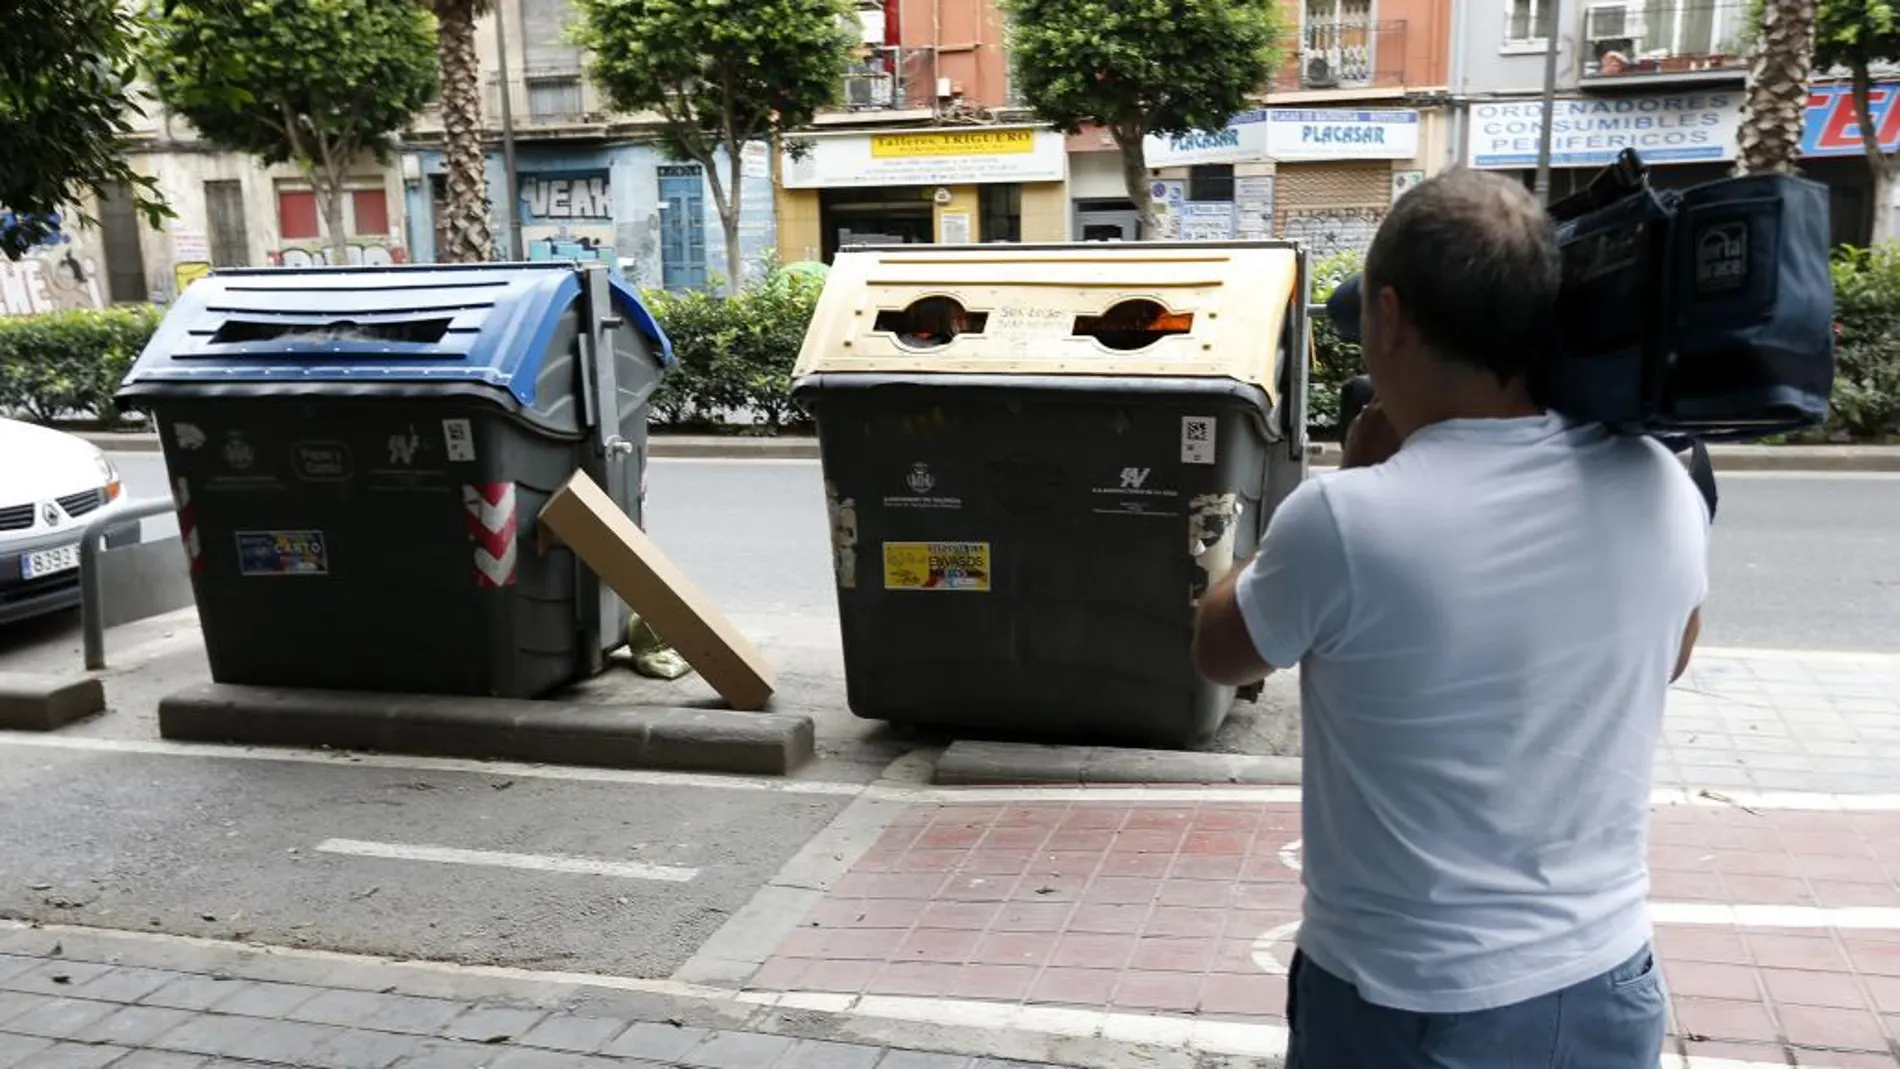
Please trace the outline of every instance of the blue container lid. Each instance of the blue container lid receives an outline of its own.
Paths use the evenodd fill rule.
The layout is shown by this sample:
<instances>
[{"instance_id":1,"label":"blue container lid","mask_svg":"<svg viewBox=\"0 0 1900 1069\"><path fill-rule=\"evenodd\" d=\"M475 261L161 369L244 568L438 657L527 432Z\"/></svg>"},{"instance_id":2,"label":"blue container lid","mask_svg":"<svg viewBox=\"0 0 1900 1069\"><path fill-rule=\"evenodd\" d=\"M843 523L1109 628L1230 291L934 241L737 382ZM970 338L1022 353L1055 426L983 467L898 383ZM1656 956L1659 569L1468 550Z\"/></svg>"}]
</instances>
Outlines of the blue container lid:
<instances>
[{"instance_id":1,"label":"blue container lid","mask_svg":"<svg viewBox=\"0 0 1900 1069\"><path fill-rule=\"evenodd\" d=\"M170 310L124 380L125 387L305 383L407 383L482 384L507 391L524 407L535 405L537 378L566 313L581 296L581 276L568 264L547 263L248 270L215 272L189 287ZM645 338L658 367L671 368L675 361L670 341L632 287L610 278L614 309Z\"/></svg>"}]
</instances>

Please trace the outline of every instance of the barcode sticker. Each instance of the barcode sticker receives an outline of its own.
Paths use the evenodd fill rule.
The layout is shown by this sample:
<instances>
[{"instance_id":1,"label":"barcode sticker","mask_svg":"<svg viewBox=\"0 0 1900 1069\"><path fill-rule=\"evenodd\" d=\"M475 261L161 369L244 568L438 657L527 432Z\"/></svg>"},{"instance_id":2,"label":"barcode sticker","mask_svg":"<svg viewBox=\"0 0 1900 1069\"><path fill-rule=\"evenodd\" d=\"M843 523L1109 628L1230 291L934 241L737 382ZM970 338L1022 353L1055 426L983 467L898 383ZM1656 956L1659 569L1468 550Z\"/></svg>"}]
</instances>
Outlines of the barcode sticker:
<instances>
[{"instance_id":1,"label":"barcode sticker","mask_svg":"<svg viewBox=\"0 0 1900 1069\"><path fill-rule=\"evenodd\" d=\"M1182 419L1181 448L1181 462L1185 464L1212 465L1216 463L1216 423L1213 417L1187 416Z\"/></svg>"},{"instance_id":2,"label":"barcode sticker","mask_svg":"<svg viewBox=\"0 0 1900 1069\"><path fill-rule=\"evenodd\" d=\"M442 421L447 458L452 462L470 462L476 460L476 450L470 420L466 419L446 419Z\"/></svg>"}]
</instances>

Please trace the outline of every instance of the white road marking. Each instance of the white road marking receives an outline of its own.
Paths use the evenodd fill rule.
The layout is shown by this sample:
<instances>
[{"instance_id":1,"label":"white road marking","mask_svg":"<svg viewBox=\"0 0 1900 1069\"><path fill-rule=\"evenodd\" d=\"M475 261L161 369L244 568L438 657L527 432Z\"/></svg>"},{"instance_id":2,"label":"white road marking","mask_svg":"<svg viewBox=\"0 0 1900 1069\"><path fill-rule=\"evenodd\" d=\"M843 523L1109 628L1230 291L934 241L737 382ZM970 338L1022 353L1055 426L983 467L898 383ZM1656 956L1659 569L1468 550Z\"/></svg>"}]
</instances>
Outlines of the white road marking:
<instances>
[{"instance_id":1,"label":"white road marking","mask_svg":"<svg viewBox=\"0 0 1900 1069\"><path fill-rule=\"evenodd\" d=\"M629 879L683 883L692 881L699 873L698 869L633 862L622 862L554 855L536 855L424 845L415 845L330 838L316 846L319 852L379 859L507 868L534 871L615 877Z\"/></svg>"},{"instance_id":2,"label":"white road marking","mask_svg":"<svg viewBox=\"0 0 1900 1069\"><path fill-rule=\"evenodd\" d=\"M1278 850L1278 858L1282 865L1293 871L1302 871L1303 841L1299 839L1294 839Z\"/></svg>"},{"instance_id":3,"label":"white road marking","mask_svg":"<svg viewBox=\"0 0 1900 1069\"><path fill-rule=\"evenodd\" d=\"M1807 906L1686 902L1651 902L1650 909L1652 919L1656 924L1736 926L1768 928L1866 930L1900 930L1900 907L1851 907L1829 908Z\"/></svg>"},{"instance_id":4,"label":"white road marking","mask_svg":"<svg viewBox=\"0 0 1900 1069\"><path fill-rule=\"evenodd\" d=\"M500 778L672 787L692 787L845 797L855 797L865 792L866 785L840 782L771 779L730 775L538 765L514 762L262 747L254 748L226 745L135 739L112 739L67 735L33 735L0 732L0 752L7 748L59 750L335 766L419 772L467 773Z\"/></svg>"},{"instance_id":5,"label":"white road marking","mask_svg":"<svg viewBox=\"0 0 1900 1069\"><path fill-rule=\"evenodd\" d=\"M1173 786L1169 787L943 787L887 781L869 784L816 780L790 780L728 775L536 765L512 762L191 743L0 732L0 753L9 748L133 754L477 774L505 778L756 791L849 798L862 797L913 804L980 805L1080 802L1173 805L1203 802L1271 804L1299 804L1300 787ZM1841 795L1821 793L1666 788L1652 791L1651 805L1828 812L1900 812L1900 793Z\"/></svg>"},{"instance_id":6,"label":"white road marking","mask_svg":"<svg viewBox=\"0 0 1900 1069\"><path fill-rule=\"evenodd\" d=\"M1256 938L1251 949L1251 959L1266 974L1276 976L1287 976L1289 969L1288 963L1282 962L1274 951L1283 944L1290 945L1301 927L1301 922L1293 921L1271 928Z\"/></svg>"}]
</instances>

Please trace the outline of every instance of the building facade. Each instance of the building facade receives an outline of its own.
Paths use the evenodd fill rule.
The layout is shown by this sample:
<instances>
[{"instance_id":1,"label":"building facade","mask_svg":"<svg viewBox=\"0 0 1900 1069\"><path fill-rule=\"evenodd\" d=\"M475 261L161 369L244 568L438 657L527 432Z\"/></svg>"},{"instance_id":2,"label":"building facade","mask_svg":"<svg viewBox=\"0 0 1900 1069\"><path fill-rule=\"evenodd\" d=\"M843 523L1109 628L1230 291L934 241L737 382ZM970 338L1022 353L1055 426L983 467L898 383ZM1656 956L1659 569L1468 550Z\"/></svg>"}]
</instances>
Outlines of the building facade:
<instances>
[{"instance_id":1,"label":"building facade","mask_svg":"<svg viewBox=\"0 0 1900 1069\"><path fill-rule=\"evenodd\" d=\"M1592 0L1561 6L1551 152L1551 196L1570 194L1624 148L1633 148L1652 165L1652 180L1661 187L1677 188L1725 177L1735 161L1746 74L1747 0ZM1543 123L1542 93L1547 47L1548 0L1463 0L1465 28L1453 45L1454 142L1460 162L1533 180ZM1802 152L1804 174L1830 187L1835 242L1866 242L1875 210L1891 212L1894 206L1873 204L1873 185L1846 86L1823 80L1811 93ZM1900 110L1893 107L1896 85L1882 85L1874 96L1888 152L1900 148Z\"/></svg>"},{"instance_id":2,"label":"building facade","mask_svg":"<svg viewBox=\"0 0 1900 1069\"><path fill-rule=\"evenodd\" d=\"M709 179L698 164L668 159L654 143L658 117L613 113L584 73L584 53L567 39L573 13L569 0L500 0L477 25L477 42L487 87L484 105L492 225L499 259L599 260L637 286L682 289L717 283L726 271L725 238ZM432 260L441 244L446 188L439 109L431 109L419 117L401 164L409 229L407 238L418 260ZM759 143L741 154L739 238L748 275L757 273L775 245L769 148ZM515 173L510 180L504 147L504 103L514 136ZM731 161L715 161L728 190Z\"/></svg>"},{"instance_id":3,"label":"building facade","mask_svg":"<svg viewBox=\"0 0 1900 1069\"><path fill-rule=\"evenodd\" d=\"M1067 156L1062 136L1041 125L1013 100L1002 17L991 0L863 0L857 8L861 47L841 89L842 106L819 116L810 128L784 140L777 159L778 248L784 260L830 260L840 248L864 244L1059 241L1068 237L1066 201Z\"/></svg>"}]
</instances>

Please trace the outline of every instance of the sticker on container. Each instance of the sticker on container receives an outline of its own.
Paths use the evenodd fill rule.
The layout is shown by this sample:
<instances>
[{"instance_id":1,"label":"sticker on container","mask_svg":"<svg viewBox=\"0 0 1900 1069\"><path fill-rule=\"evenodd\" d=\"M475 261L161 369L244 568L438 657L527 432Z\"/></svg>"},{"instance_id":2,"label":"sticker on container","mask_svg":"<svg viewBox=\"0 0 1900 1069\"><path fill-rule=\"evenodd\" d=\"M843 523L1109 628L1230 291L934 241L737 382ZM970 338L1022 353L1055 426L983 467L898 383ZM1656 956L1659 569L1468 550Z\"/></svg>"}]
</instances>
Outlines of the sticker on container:
<instances>
[{"instance_id":1,"label":"sticker on container","mask_svg":"<svg viewBox=\"0 0 1900 1069\"><path fill-rule=\"evenodd\" d=\"M1182 418L1181 447L1181 462L1186 464L1211 465L1216 464L1216 422L1213 417L1197 416L1188 416Z\"/></svg>"},{"instance_id":2,"label":"sticker on container","mask_svg":"<svg viewBox=\"0 0 1900 1069\"><path fill-rule=\"evenodd\" d=\"M300 531L236 531L240 571L243 576L328 575L326 535L320 531L304 530Z\"/></svg>"},{"instance_id":3,"label":"sticker on container","mask_svg":"<svg viewBox=\"0 0 1900 1069\"><path fill-rule=\"evenodd\" d=\"M476 449L470 419L446 419L442 421L447 457L450 462L471 462L477 459Z\"/></svg>"},{"instance_id":4,"label":"sticker on container","mask_svg":"<svg viewBox=\"0 0 1900 1069\"><path fill-rule=\"evenodd\" d=\"M1152 466L1130 465L1122 468L1108 480L1091 488L1093 501L1091 513L1103 515L1176 516L1180 515L1178 490L1165 485Z\"/></svg>"},{"instance_id":5,"label":"sticker on container","mask_svg":"<svg viewBox=\"0 0 1900 1069\"><path fill-rule=\"evenodd\" d=\"M174 441L182 451L191 452L201 449L207 442L207 436L203 430L195 424L187 422L179 422L172 425Z\"/></svg>"},{"instance_id":6,"label":"sticker on container","mask_svg":"<svg viewBox=\"0 0 1900 1069\"><path fill-rule=\"evenodd\" d=\"M953 590L986 592L991 589L990 544L975 542L951 542L939 543L904 542L883 544L884 584L886 590Z\"/></svg>"}]
</instances>

